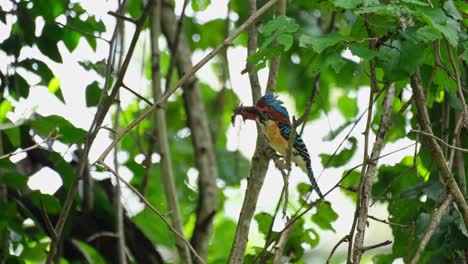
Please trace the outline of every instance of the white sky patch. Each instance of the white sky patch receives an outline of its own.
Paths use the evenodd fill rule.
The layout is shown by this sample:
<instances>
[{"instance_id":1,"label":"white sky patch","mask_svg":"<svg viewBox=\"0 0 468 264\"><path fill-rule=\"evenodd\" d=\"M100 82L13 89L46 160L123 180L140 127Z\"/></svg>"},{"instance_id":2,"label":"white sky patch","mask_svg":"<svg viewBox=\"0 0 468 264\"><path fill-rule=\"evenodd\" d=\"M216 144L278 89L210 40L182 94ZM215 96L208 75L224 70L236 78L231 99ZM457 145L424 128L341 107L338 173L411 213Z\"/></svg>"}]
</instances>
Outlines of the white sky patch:
<instances>
[{"instance_id":1,"label":"white sky patch","mask_svg":"<svg viewBox=\"0 0 468 264\"><path fill-rule=\"evenodd\" d=\"M350 49L348 48L344 50L343 50L341 54L342 57L346 59L350 60L356 63L360 63L361 62L361 58L353 54L352 53Z\"/></svg>"},{"instance_id":2,"label":"white sky patch","mask_svg":"<svg viewBox=\"0 0 468 264\"><path fill-rule=\"evenodd\" d=\"M53 195L60 187L62 184L62 180L59 174L53 170L47 167L43 167L36 173L29 177L27 184L31 190L39 190L41 193Z\"/></svg>"}]
</instances>

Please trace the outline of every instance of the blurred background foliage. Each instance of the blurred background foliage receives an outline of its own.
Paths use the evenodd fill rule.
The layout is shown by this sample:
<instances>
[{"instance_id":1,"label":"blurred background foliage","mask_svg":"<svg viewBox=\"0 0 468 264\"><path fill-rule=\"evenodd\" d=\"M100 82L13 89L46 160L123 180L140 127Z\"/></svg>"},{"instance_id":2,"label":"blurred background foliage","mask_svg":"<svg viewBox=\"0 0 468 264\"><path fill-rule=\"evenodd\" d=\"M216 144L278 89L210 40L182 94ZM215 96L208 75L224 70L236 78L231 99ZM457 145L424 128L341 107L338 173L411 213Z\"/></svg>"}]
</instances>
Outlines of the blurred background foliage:
<instances>
[{"instance_id":1,"label":"blurred background foliage","mask_svg":"<svg viewBox=\"0 0 468 264\"><path fill-rule=\"evenodd\" d=\"M317 120L329 112L337 109L344 119L343 124L333 124L328 136L321 140L328 141L345 134L359 120L363 107L358 105L357 90L370 85L369 61L374 59L380 88L385 89L391 82L398 88L393 113L397 113L409 97L409 76L420 68L435 136L444 138L443 123L449 128L454 128L454 116L462 111L463 105L456 92L456 82L440 67L435 67L434 42L440 41L440 62L453 72L446 47L451 47L460 71L465 97L468 80L468 4L463 1L430 1L408 0L395 1L351 0L305 1L289 0L285 16L275 16L272 9L259 19L259 51L247 59L255 64L255 71L265 68L272 56L281 55L281 61L276 92L291 95L295 102L297 112L302 113L310 97L315 78L319 74L319 90L307 121ZM65 104L61 85L48 63L62 63L59 43L72 53L82 40L95 50L99 36L109 30L101 20L90 14L76 1L13 0L10 9L0 9L0 22L7 35L0 43L0 53L11 60L11 65L1 65L0 108L0 183L2 187L0 206L1 263L36 263L44 261L50 241L44 217L45 213L55 224L80 157L66 161L64 154L54 149L54 144L64 144L74 150L81 148L87 132L59 115L42 116L34 113L12 123L10 117L19 101L28 98L31 89L46 89ZM397 165L380 165L372 195L374 201L388 205L389 221L402 226L392 225L393 243L389 251L374 256L371 262L385 264L401 258L406 262L413 255L432 211L445 192L432 158L423 145L413 156L404 157ZM249 171L249 160L238 152L225 149L232 108L241 102L225 77L226 61L219 55L211 66L221 82L221 89L202 82L200 87L215 142L221 200L215 219L208 263L226 263L236 226L235 220L223 215L224 201L230 198L223 192L230 188L238 188ZM83 211L83 196L76 197L61 247L61 263L114 263L112 237L88 240L93 234L114 231L112 182L104 176L94 187L94 208L92 212ZM167 104L168 138L173 160L177 191L186 236L194 229L198 190L187 174L196 167L183 101L177 92ZM195 16L212 4L210 0L191 0L192 15L185 16L183 30L193 51L209 51L222 42L226 35L226 22L230 32L247 19L247 0L233 0L229 2L231 13L228 20L220 19L202 22ZM468 234L457 208L453 207L443 218L421 258L421 263L459 263L466 258ZM296 224L289 237L284 253L291 263L307 263L303 258L305 250L314 249L321 242L317 229L334 231L333 223L339 217L353 217L336 214L332 202L321 204L312 215L307 215ZM157 216L147 209L134 211L128 214L125 225L128 239L141 239L141 250L152 244L166 256L175 254L173 235ZM152 120L147 118L121 140L118 151L127 154L120 165L132 172L131 184L140 190L147 167L143 161L151 140ZM64 185L52 195L28 188L28 178L43 167L48 167L59 174ZM106 65L83 58L80 63L85 70L97 72L95 81L90 84L83 83L88 108L96 106L102 91ZM152 159L146 198L163 213L168 211L162 186L159 180L160 169L157 154ZM411 106L408 111L396 119L385 141L394 142L403 138L415 139L415 134L408 131L417 127L415 107ZM351 136L337 154L319 153L323 166L342 168L356 155L359 141ZM119 118L122 129L138 117L146 106L138 99L124 108ZM343 182L341 191L355 201L360 174L356 169ZM261 236L267 237L273 216L265 212L257 212L255 219ZM135 19L140 17L144 4L139 0L128 0L126 15ZM169 67L171 51L164 47L160 60L163 77ZM375 130L380 120L382 99L381 95L376 102L371 128ZM10 154L38 143L40 147L29 150L23 160L10 159ZM254 261L262 248L249 246L246 263ZM140 252L131 246L132 260L138 262L137 253L160 254L155 248ZM146 53L144 76L151 81L151 57ZM246 47L248 33L244 32L234 42L234 47ZM369 49L369 38L383 39L378 51ZM468 171L468 155L464 153L465 168L453 172L459 180L460 171ZM22 55L26 48L37 49L36 56L26 57ZM461 146L468 147L467 130L462 130ZM292 190L306 194L307 186L300 184ZM342 55L350 51L357 57L353 60ZM176 72L169 83L174 84L179 78ZM345 261L342 255L331 262ZM257 6L261 6L267 1L259 0ZM430 87L427 82L434 71ZM375 33L371 38L366 28ZM148 87L145 98L151 94ZM163 4L175 4L169 0ZM95 173L99 168L90 168Z\"/></svg>"}]
</instances>

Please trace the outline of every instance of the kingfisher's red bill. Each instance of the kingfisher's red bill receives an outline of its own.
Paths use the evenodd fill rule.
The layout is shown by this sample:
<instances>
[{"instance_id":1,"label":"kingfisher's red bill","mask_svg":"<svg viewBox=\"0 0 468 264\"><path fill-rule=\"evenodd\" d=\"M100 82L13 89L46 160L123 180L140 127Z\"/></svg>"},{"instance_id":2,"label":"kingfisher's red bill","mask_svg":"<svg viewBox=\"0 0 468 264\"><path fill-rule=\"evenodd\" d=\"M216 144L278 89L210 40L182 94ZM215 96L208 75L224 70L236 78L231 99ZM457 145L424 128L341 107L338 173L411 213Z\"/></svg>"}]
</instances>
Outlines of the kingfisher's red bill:
<instances>
[{"instance_id":1,"label":"kingfisher's red bill","mask_svg":"<svg viewBox=\"0 0 468 264\"><path fill-rule=\"evenodd\" d=\"M231 118L231 122L234 127L235 123L235 119L237 115L241 115L244 121L248 119L254 120L260 115L265 115L266 111L256 106L242 106L242 105L237 107L233 110L233 114Z\"/></svg>"}]
</instances>

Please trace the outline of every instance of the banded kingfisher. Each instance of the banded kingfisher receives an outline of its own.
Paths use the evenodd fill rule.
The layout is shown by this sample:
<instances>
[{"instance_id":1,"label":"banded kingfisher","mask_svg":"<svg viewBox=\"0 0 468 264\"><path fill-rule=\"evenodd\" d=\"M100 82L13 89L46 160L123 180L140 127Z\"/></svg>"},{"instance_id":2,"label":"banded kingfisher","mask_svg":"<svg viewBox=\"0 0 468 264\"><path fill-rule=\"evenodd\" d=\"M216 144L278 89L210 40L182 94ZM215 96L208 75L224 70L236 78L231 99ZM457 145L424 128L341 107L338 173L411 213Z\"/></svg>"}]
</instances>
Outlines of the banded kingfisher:
<instances>
[{"instance_id":1,"label":"banded kingfisher","mask_svg":"<svg viewBox=\"0 0 468 264\"><path fill-rule=\"evenodd\" d=\"M282 101L277 99L278 97L271 93L267 93L257 103L255 106L240 106L235 109L232 119L233 125L236 116L241 115L244 120L248 119L257 121L267 141L272 148L285 158L287 150L288 143L292 128L288 112L284 106ZM316 191L320 198L324 198L314 177L309 153L304 142L298 133L294 131L295 135L294 140L291 160L303 170L307 175L311 183L312 189Z\"/></svg>"}]
</instances>

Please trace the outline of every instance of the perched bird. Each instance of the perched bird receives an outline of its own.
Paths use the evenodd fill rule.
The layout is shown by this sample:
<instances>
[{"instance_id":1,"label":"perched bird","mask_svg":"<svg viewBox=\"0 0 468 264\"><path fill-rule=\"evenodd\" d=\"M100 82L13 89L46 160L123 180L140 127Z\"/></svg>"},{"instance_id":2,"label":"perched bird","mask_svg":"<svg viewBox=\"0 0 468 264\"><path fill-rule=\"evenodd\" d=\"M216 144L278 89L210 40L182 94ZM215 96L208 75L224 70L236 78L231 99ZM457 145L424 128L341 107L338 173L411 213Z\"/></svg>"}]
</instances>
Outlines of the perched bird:
<instances>
[{"instance_id":1,"label":"perched bird","mask_svg":"<svg viewBox=\"0 0 468 264\"><path fill-rule=\"evenodd\" d=\"M240 106L235 109L232 121L233 123L236 115L241 115L244 119L256 120L260 126L263 133L270 146L276 151L284 157L286 156L288 141L292 131L291 123L290 121L288 112L284 106L282 101L278 100L276 96L270 93L264 95L257 103L255 106ZM324 198L320 190L314 177L312 169L310 157L307 148L299 134L294 131L295 135L294 140L291 160L301 168L308 176L313 189L317 192L320 198Z\"/></svg>"}]
</instances>

